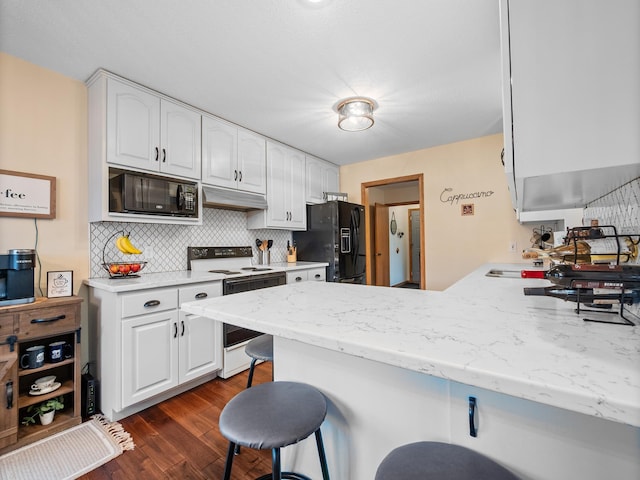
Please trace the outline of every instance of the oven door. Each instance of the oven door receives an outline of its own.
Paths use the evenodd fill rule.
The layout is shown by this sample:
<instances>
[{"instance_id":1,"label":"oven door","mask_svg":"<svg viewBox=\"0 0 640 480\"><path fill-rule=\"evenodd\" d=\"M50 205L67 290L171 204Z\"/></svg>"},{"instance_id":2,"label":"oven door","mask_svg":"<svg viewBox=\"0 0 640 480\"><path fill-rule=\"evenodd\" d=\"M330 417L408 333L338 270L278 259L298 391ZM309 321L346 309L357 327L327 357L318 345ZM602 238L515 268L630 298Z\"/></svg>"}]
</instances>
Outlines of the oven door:
<instances>
[{"instance_id":1,"label":"oven door","mask_svg":"<svg viewBox=\"0 0 640 480\"><path fill-rule=\"evenodd\" d=\"M226 279L223 282L223 295L228 295L286 284L286 272L273 272L254 276ZM228 324L223 324L223 344L225 348L238 344L261 335L263 333L240 327Z\"/></svg>"}]
</instances>

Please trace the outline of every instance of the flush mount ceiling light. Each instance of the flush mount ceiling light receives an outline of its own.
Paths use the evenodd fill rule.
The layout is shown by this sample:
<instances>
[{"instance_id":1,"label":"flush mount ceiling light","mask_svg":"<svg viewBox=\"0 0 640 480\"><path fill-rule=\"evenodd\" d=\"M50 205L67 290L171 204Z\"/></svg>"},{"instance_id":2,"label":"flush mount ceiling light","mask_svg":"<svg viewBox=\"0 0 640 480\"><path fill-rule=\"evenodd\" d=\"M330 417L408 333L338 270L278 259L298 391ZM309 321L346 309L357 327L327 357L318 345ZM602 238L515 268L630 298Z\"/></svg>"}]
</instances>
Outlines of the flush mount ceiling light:
<instances>
[{"instance_id":1,"label":"flush mount ceiling light","mask_svg":"<svg viewBox=\"0 0 640 480\"><path fill-rule=\"evenodd\" d=\"M373 111L378 107L374 100L364 97L350 97L339 102L336 108L339 115L338 125L340 129L347 131L361 131L367 129L374 125Z\"/></svg>"}]
</instances>

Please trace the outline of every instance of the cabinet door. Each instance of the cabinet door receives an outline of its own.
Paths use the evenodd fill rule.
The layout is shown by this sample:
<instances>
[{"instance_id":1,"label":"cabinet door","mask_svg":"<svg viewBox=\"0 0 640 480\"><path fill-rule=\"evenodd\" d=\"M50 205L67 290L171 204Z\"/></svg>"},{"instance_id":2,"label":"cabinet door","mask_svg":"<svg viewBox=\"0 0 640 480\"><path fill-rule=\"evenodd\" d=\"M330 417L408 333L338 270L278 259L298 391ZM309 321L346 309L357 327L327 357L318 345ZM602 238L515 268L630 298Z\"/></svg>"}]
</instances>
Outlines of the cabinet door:
<instances>
[{"instance_id":1,"label":"cabinet door","mask_svg":"<svg viewBox=\"0 0 640 480\"><path fill-rule=\"evenodd\" d=\"M324 193L329 192L339 192L339 167L335 165L331 164L327 162L324 166L323 173L323 202L324 200Z\"/></svg>"},{"instance_id":2,"label":"cabinet door","mask_svg":"<svg viewBox=\"0 0 640 480\"><path fill-rule=\"evenodd\" d=\"M264 138L251 132L239 128L238 135L238 167L239 175L238 188L244 191L263 194L266 194L266 142Z\"/></svg>"},{"instance_id":3,"label":"cabinet door","mask_svg":"<svg viewBox=\"0 0 640 480\"><path fill-rule=\"evenodd\" d=\"M237 127L228 124L209 117L203 116L202 121L202 179L203 183L224 187L233 188L237 188L238 173L237 160Z\"/></svg>"},{"instance_id":4,"label":"cabinet door","mask_svg":"<svg viewBox=\"0 0 640 480\"><path fill-rule=\"evenodd\" d=\"M122 322L122 406L126 407L158 394L178 384L178 314L176 310L136 317Z\"/></svg>"},{"instance_id":5,"label":"cabinet door","mask_svg":"<svg viewBox=\"0 0 640 480\"><path fill-rule=\"evenodd\" d=\"M166 100L161 101L161 138L160 171L166 173L200 180L201 150L201 118L200 114L182 106Z\"/></svg>"},{"instance_id":6,"label":"cabinet door","mask_svg":"<svg viewBox=\"0 0 640 480\"><path fill-rule=\"evenodd\" d=\"M289 214L288 207L290 203L289 180L291 173L288 168L289 164L287 158L287 150L285 146L267 142L267 177L268 185L267 194L268 210L266 211L268 227L287 227Z\"/></svg>"},{"instance_id":7,"label":"cabinet door","mask_svg":"<svg viewBox=\"0 0 640 480\"><path fill-rule=\"evenodd\" d=\"M202 316L180 312L179 353L179 384L205 374L219 370L222 366L222 323Z\"/></svg>"},{"instance_id":8,"label":"cabinet door","mask_svg":"<svg viewBox=\"0 0 640 480\"><path fill-rule=\"evenodd\" d=\"M523 478L532 479L564 479L573 478L596 480L605 478L628 479L640 478L640 462L638 458L638 428L566 410L451 381L450 390L451 442L470 448L490 457ZM469 396L476 398L475 417L476 437L470 435Z\"/></svg>"},{"instance_id":9,"label":"cabinet door","mask_svg":"<svg viewBox=\"0 0 640 480\"><path fill-rule=\"evenodd\" d=\"M290 150L288 155L289 159L290 179L289 187L290 191L289 204L289 215L288 228L295 230L306 230L306 213L305 190L305 158L302 153L294 150Z\"/></svg>"},{"instance_id":10,"label":"cabinet door","mask_svg":"<svg viewBox=\"0 0 640 480\"><path fill-rule=\"evenodd\" d=\"M8 344L0 345L0 445L0 449L17 442L18 420L18 380L17 357L17 347L12 353Z\"/></svg>"},{"instance_id":11,"label":"cabinet door","mask_svg":"<svg viewBox=\"0 0 640 480\"><path fill-rule=\"evenodd\" d=\"M141 169L158 171L160 135L160 98L145 91L112 79L107 80L107 162Z\"/></svg>"},{"instance_id":12,"label":"cabinet door","mask_svg":"<svg viewBox=\"0 0 640 480\"><path fill-rule=\"evenodd\" d=\"M306 156L306 202L315 204L324 202L323 179L323 173L322 162L318 159L310 156Z\"/></svg>"}]
</instances>

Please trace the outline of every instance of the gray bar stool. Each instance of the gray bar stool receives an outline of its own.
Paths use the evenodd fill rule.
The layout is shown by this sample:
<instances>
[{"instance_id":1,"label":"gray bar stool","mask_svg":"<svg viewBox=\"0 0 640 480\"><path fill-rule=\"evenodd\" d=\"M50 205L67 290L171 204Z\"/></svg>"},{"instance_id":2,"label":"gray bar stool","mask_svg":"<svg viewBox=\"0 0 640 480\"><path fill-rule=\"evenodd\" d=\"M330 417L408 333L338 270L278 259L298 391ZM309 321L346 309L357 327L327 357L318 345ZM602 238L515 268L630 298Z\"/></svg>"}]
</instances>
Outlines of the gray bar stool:
<instances>
[{"instance_id":1,"label":"gray bar stool","mask_svg":"<svg viewBox=\"0 0 640 480\"><path fill-rule=\"evenodd\" d=\"M518 480L517 476L487 457L465 447L446 443L425 441L400 446L389 453L380 464L376 473L375 480L441 480L445 479L466 480Z\"/></svg>"},{"instance_id":2,"label":"gray bar stool","mask_svg":"<svg viewBox=\"0 0 640 480\"><path fill-rule=\"evenodd\" d=\"M272 449L272 473L261 476L258 480L280 479L311 480L302 474L281 471L280 448L296 443L315 433L323 480L329 480L329 476L320 427L326 415L327 407L325 396L318 390L307 384L295 382L277 381L264 383L242 391L229 401L220 414L219 423L220 431L230 442L225 465L224 480L230 479L235 447L239 445L255 449Z\"/></svg>"},{"instance_id":3,"label":"gray bar stool","mask_svg":"<svg viewBox=\"0 0 640 480\"><path fill-rule=\"evenodd\" d=\"M252 358L248 375L247 388L251 387L256 363L258 360L269 361L273 361L273 335L263 335L250 341L245 347L245 351L248 356Z\"/></svg>"}]
</instances>

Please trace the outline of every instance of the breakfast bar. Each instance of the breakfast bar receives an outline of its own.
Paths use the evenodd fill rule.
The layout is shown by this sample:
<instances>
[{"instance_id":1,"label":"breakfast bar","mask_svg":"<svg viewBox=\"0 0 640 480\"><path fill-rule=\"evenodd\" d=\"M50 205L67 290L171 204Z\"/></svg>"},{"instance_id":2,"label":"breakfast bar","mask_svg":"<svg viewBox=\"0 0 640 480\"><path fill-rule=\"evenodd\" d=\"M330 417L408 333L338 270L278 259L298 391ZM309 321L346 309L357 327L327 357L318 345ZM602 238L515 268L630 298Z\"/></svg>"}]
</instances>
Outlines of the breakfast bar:
<instances>
[{"instance_id":1,"label":"breakfast bar","mask_svg":"<svg viewBox=\"0 0 640 480\"><path fill-rule=\"evenodd\" d=\"M274 379L307 382L319 388L328 398L330 407L323 429L332 479L370 480L383 457L394 447L413 441L432 440L459 444L483 453L525 479L599 478L636 479L640 476L640 328L587 322L574 313L575 304L545 297L524 297L521 288L547 286L547 280L485 277L490 268L517 269L523 265L485 265L443 292L396 289L369 286L311 282L277 287L185 304L184 311L274 335ZM304 441L283 451L284 465L315 478L319 473L313 442Z\"/></svg>"}]
</instances>

